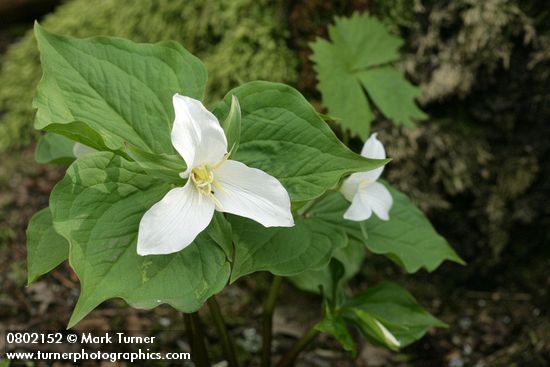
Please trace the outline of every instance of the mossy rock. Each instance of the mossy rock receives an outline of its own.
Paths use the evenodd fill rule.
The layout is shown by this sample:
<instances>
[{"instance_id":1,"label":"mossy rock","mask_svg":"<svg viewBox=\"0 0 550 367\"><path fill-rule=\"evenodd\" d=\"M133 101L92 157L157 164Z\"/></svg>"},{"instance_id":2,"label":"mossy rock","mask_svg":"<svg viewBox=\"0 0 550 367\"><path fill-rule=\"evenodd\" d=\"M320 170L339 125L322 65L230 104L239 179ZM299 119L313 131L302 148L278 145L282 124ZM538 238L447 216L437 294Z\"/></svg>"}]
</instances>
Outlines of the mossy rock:
<instances>
[{"instance_id":1,"label":"mossy rock","mask_svg":"<svg viewBox=\"0 0 550 367\"><path fill-rule=\"evenodd\" d=\"M210 74L207 90L207 102L212 102L224 95L230 88L246 81L260 79L290 83L296 82L296 58L286 45L287 36L281 12L282 6L280 1L259 0L236 0L224 2L216 0L73 0L61 6L41 22L43 26L53 32L82 37L97 35L122 36L137 42L155 42L165 40L175 40L204 61ZM34 112L31 106L35 88L41 74L38 51L31 30L19 43L12 46L3 58L0 76L0 152L27 144L32 136L32 124Z\"/></svg>"}]
</instances>

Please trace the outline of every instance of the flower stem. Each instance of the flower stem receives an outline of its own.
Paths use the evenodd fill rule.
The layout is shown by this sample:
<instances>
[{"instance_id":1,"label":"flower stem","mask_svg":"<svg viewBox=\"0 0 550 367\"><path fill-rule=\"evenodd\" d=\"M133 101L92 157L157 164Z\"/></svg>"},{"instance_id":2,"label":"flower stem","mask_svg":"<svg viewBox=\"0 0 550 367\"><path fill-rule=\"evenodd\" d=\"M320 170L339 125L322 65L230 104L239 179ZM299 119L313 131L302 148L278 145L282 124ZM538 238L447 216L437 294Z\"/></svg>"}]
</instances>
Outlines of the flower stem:
<instances>
[{"instance_id":1,"label":"flower stem","mask_svg":"<svg viewBox=\"0 0 550 367\"><path fill-rule=\"evenodd\" d=\"M188 335L190 344L191 352L191 356L193 361L197 367L211 367L205 343L205 338L198 314L198 312L193 313L183 313L184 321Z\"/></svg>"},{"instance_id":2,"label":"flower stem","mask_svg":"<svg viewBox=\"0 0 550 367\"><path fill-rule=\"evenodd\" d=\"M294 362L299 354L311 343L320 332L316 329L314 325L305 332L302 336L282 358L279 362L276 367L288 367L293 366Z\"/></svg>"},{"instance_id":3,"label":"flower stem","mask_svg":"<svg viewBox=\"0 0 550 367\"><path fill-rule=\"evenodd\" d=\"M282 281L282 277L275 275L273 278L268 295L263 307L262 324L263 324L262 335L262 352L261 367L271 367L271 354L273 330L272 331L273 321L273 315L276 301L278 296Z\"/></svg>"},{"instance_id":4,"label":"flower stem","mask_svg":"<svg viewBox=\"0 0 550 367\"><path fill-rule=\"evenodd\" d=\"M238 367L238 363L237 359L234 345L230 336L227 329L220 307L214 295L208 299L207 303L216 328L221 342L223 352L228 363L228 367Z\"/></svg>"}]
</instances>

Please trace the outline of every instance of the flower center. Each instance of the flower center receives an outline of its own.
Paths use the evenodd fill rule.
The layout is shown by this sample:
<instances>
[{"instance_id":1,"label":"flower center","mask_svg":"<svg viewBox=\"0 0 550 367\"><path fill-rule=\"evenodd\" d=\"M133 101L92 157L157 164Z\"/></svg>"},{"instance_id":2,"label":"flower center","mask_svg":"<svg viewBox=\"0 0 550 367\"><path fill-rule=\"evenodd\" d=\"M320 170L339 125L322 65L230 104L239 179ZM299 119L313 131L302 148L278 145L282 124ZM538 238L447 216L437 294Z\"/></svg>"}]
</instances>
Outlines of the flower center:
<instances>
[{"instance_id":1,"label":"flower center","mask_svg":"<svg viewBox=\"0 0 550 367\"><path fill-rule=\"evenodd\" d=\"M212 196L212 186L214 183L214 176L213 172L211 168L205 165L193 168L191 174L191 179L197 189L200 193L208 196Z\"/></svg>"},{"instance_id":2,"label":"flower center","mask_svg":"<svg viewBox=\"0 0 550 367\"><path fill-rule=\"evenodd\" d=\"M374 181L367 179L362 179L359 181L358 188L359 191L363 191L369 186L373 183L374 183Z\"/></svg>"}]
</instances>

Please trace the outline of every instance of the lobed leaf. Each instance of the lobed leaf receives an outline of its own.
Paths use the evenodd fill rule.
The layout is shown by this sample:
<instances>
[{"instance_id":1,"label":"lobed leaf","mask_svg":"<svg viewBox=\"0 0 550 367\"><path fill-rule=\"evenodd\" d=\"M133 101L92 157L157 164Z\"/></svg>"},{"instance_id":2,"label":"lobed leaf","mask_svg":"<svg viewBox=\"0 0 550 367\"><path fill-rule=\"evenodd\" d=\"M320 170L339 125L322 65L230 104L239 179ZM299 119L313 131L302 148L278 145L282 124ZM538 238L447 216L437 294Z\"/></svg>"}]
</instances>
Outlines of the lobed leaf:
<instances>
[{"instance_id":1,"label":"lobed leaf","mask_svg":"<svg viewBox=\"0 0 550 367\"><path fill-rule=\"evenodd\" d=\"M366 14L360 15L356 13L350 18L335 18L335 24L328 27L330 41L318 39L310 45L313 51L311 58L318 78L318 88L322 94L323 104L327 107L330 114L339 117L343 128L365 140L369 136L370 125L374 117L371 104L379 108L385 116L392 120L396 125L403 124L413 127L413 119L423 119L427 116L416 106L414 99L420 92L418 88L413 86L404 78L403 74L390 64L399 59L399 49L403 43L400 38L390 34L380 21ZM366 96L363 87L367 92Z\"/></svg>"}]
</instances>

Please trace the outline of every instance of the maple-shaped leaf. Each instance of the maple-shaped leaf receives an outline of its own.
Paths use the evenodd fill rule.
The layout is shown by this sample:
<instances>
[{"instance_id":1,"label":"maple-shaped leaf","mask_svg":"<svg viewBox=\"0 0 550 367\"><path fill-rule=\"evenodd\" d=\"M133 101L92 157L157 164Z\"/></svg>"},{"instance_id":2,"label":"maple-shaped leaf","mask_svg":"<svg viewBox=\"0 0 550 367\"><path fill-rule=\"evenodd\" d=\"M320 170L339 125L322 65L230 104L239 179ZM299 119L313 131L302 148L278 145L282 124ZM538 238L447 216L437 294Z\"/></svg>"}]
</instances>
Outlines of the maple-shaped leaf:
<instances>
[{"instance_id":1,"label":"maple-shaped leaf","mask_svg":"<svg viewBox=\"0 0 550 367\"><path fill-rule=\"evenodd\" d=\"M318 76L318 87L322 94L323 102L328 109L330 114L339 118L343 128L350 130L353 135L359 135L363 140L367 138L374 115L372 109L372 105L376 106L382 114L398 125L414 126L413 120L425 119L426 115L416 106L415 99L421 91L406 80L402 72L395 68L392 63L399 59L399 48L404 44L400 38L389 33L381 22L368 15L355 13L351 18L335 18L335 24L328 27L331 42L319 38L310 45L313 51L311 58Z\"/></svg>"}]
</instances>

